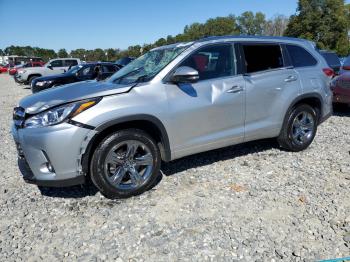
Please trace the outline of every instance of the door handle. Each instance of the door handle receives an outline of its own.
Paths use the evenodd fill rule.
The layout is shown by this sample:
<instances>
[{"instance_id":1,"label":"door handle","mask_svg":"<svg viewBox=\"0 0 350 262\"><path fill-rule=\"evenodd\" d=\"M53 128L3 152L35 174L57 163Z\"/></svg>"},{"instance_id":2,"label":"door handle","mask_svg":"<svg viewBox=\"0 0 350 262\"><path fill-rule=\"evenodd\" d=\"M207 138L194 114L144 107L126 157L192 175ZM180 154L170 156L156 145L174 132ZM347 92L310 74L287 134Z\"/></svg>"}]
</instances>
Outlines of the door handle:
<instances>
[{"instance_id":1,"label":"door handle","mask_svg":"<svg viewBox=\"0 0 350 262\"><path fill-rule=\"evenodd\" d=\"M297 77L292 75L290 76L288 76L285 80L285 82L292 82L297 80Z\"/></svg>"},{"instance_id":2,"label":"door handle","mask_svg":"<svg viewBox=\"0 0 350 262\"><path fill-rule=\"evenodd\" d=\"M229 93L236 93L240 92L244 90L242 86L234 86L232 87L225 92Z\"/></svg>"}]
</instances>

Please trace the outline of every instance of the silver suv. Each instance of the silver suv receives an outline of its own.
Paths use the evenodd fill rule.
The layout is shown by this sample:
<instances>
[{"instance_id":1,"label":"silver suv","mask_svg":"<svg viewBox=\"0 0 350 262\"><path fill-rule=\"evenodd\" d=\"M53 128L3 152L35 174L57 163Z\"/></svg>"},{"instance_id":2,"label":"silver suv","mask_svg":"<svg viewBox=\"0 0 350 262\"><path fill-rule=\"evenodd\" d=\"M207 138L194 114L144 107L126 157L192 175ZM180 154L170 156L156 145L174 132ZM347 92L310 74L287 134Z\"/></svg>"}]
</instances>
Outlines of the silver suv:
<instances>
[{"instance_id":1,"label":"silver suv","mask_svg":"<svg viewBox=\"0 0 350 262\"><path fill-rule=\"evenodd\" d=\"M75 66L81 63L80 59L74 58L57 58L49 61L42 67L33 67L20 69L15 76L15 80L17 83L30 84L34 79L39 77L53 75L57 74L61 74L67 71L71 66Z\"/></svg>"},{"instance_id":2,"label":"silver suv","mask_svg":"<svg viewBox=\"0 0 350 262\"><path fill-rule=\"evenodd\" d=\"M306 149L313 141L318 125L332 114L332 94L329 88L329 69L324 59L309 41L299 39L260 37L227 37L208 38L193 42L176 44L153 49L132 62L105 81L89 81L66 85L23 98L14 111L13 137L17 144L20 168L26 181L44 186L69 186L83 183L89 177L102 194L109 198L127 197L141 193L153 186L160 172L161 161L169 161L201 152L259 139L276 137L281 147L294 152Z\"/></svg>"}]
</instances>

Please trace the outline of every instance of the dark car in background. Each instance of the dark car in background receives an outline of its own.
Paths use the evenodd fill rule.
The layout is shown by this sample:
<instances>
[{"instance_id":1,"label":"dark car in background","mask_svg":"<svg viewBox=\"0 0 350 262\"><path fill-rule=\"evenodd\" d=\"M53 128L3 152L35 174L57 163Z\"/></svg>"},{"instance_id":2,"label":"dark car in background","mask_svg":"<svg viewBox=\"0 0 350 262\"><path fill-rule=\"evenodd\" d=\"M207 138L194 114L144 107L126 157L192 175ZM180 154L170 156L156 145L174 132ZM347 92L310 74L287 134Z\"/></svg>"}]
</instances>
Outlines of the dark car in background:
<instances>
[{"instance_id":1,"label":"dark car in background","mask_svg":"<svg viewBox=\"0 0 350 262\"><path fill-rule=\"evenodd\" d=\"M334 70L335 75L339 75L341 68L341 63L340 59L336 53L331 51L321 50L320 52L321 54L325 59L330 68Z\"/></svg>"},{"instance_id":2,"label":"dark car in background","mask_svg":"<svg viewBox=\"0 0 350 262\"><path fill-rule=\"evenodd\" d=\"M115 61L115 64L121 67L123 67L130 63L132 61L136 59L133 57L124 57L122 58L121 58Z\"/></svg>"},{"instance_id":3,"label":"dark car in background","mask_svg":"<svg viewBox=\"0 0 350 262\"><path fill-rule=\"evenodd\" d=\"M32 81L31 86L32 92L34 93L56 86L83 81L96 79L97 80L103 80L109 77L121 68L113 63L101 62L97 62L93 63L82 64L75 66L71 67L68 71L62 74L50 75L51 76L41 77L37 78Z\"/></svg>"},{"instance_id":4,"label":"dark car in background","mask_svg":"<svg viewBox=\"0 0 350 262\"><path fill-rule=\"evenodd\" d=\"M346 59L345 57L343 64L341 68L341 72L340 72L341 74L346 72L350 72L350 57L349 55Z\"/></svg>"}]
</instances>

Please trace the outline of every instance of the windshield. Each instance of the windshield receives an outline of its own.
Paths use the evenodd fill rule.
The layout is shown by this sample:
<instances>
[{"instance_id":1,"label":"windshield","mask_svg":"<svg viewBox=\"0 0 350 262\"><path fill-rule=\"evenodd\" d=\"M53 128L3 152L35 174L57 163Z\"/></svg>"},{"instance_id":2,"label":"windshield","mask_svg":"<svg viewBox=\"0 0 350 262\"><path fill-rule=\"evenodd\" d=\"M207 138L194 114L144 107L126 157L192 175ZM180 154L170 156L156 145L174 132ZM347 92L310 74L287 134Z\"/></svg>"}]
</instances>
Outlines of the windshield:
<instances>
[{"instance_id":1,"label":"windshield","mask_svg":"<svg viewBox=\"0 0 350 262\"><path fill-rule=\"evenodd\" d=\"M82 66L81 65L77 65L77 66L70 67L72 68L70 69L65 73L70 74L74 74L78 72L78 70L82 68Z\"/></svg>"},{"instance_id":2,"label":"windshield","mask_svg":"<svg viewBox=\"0 0 350 262\"><path fill-rule=\"evenodd\" d=\"M114 82L120 84L130 84L143 81L143 82L151 80L157 74L166 66L180 54L189 47L189 44L186 45L182 44L176 44L178 45L167 46L169 47L160 48L150 51L138 58L134 60L114 74L108 81Z\"/></svg>"}]
</instances>

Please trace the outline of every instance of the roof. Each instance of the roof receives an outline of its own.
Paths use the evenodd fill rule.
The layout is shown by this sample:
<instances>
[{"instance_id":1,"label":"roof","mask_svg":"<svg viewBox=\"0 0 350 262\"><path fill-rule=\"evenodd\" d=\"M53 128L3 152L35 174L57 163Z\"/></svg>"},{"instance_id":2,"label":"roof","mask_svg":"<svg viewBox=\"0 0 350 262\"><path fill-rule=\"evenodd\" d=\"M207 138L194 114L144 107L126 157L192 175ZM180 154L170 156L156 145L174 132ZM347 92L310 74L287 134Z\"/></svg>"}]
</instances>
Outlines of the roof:
<instances>
[{"instance_id":1,"label":"roof","mask_svg":"<svg viewBox=\"0 0 350 262\"><path fill-rule=\"evenodd\" d=\"M240 35L227 35L225 36L212 36L203 38L196 41L194 42L201 42L217 40L221 40L240 39L249 39L268 40L276 41L285 40L301 42L311 42L309 41L304 39L298 38L289 37L269 36L260 36Z\"/></svg>"},{"instance_id":2,"label":"roof","mask_svg":"<svg viewBox=\"0 0 350 262\"><path fill-rule=\"evenodd\" d=\"M225 40L229 41L230 40L242 40L246 39L253 40L261 40L265 41L282 42L286 41L286 42L290 41L291 42L297 42L313 46L314 47L317 45L313 42L305 39L289 37L267 36L260 36L238 35L227 35L225 36L212 36L199 39L192 42L181 42L173 44L167 45L162 46L154 48L151 50L159 50L178 47L185 46L189 46L195 43L201 43L213 41Z\"/></svg>"}]
</instances>

